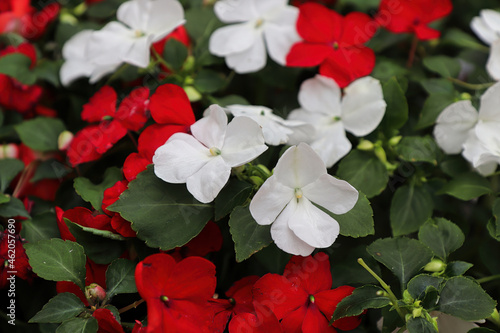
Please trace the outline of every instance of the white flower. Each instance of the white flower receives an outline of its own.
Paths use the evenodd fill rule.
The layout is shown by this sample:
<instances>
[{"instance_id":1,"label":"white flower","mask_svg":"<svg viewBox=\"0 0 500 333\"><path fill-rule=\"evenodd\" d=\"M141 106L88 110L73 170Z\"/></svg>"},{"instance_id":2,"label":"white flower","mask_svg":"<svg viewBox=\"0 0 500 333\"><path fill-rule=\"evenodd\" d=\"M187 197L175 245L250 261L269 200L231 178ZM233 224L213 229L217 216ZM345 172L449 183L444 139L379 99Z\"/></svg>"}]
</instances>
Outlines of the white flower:
<instances>
[{"instance_id":1,"label":"white flower","mask_svg":"<svg viewBox=\"0 0 500 333\"><path fill-rule=\"evenodd\" d=\"M242 116L246 116L256 121L261 126L266 144L271 145L277 145L286 144L291 137L295 141L304 141L313 134L314 130L312 126L301 121L285 120L277 115L273 114L272 110L266 107L262 106L234 105L230 105L226 107L235 117Z\"/></svg>"},{"instance_id":2,"label":"white flower","mask_svg":"<svg viewBox=\"0 0 500 333\"><path fill-rule=\"evenodd\" d=\"M254 121L246 117L237 117L227 125L227 117L224 111L217 105L210 105L210 115L201 119L191 126L192 135L181 133L176 133L162 146L157 149L153 157L154 171L159 178L170 183L186 183L188 191L199 201L205 203L213 201L228 180L231 172L231 168L240 166L253 160L267 149L260 126Z\"/></svg>"},{"instance_id":3,"label":"white flower","mask_svg":"<svg viewBox=\"0 0 500 333\"><path fill-rule=\"evenodd\" d=\"M474 108L469 100L460 101L452 104L443 110L436 120L436 125L434 129L434 135L437 143L447 154L457 154L461 152L466 159L483 175L487 175L493 173L500 162L500 114L498 111L498 105L500 105L500 81L488 89L481 97L481 101L479 112Z\"/></svg>"},{"instance_id":4,"label":"white flower","mask_svg":"<svg viewBox=\"0 0 500 333\"><path fill-rule=\"evenodd\" d=\"M471 23L471 28L482 41L491 46L490 53L487 63L486 69L491 77L496 80L500 80L500 13L490 9L481 10L479 17L474 17Z\"/></svg>"},{"instance_id":5,"label":"white flower","mask_svg":"<svg viewBox=\"0 0 500 333\"><path fill-rule=\"evenodd\" d=\"M279 64L284 65L286 57L292 45L301 39L295 29L295 25L298 15L298 8L287 5L288 0L220 0L214 5L214 10L218 18L225 23L236 23L216 30L212 35L209 42L209 49L212 54L225 58L227 66L239 73L245 73L256 72L264 67L267 59L266 46L271 58Z\"/></svg>"},{"instance_id":6,"label":"white flower","mask_svg":"<svg viewBox=\"0 0 500 333\"><path fill-rule=\"evenodd\" d=\"M333 79L318 74L314 78L304 81L301 86L298 98L302 108L292 111L288 119L305 121L313 125L316 130L316 134L309 142L314 150L321 156L327 167L331 167L351 150L351 144L345 135L347 131L359 137L367 135L377 127L384 116L386 107L380 82L372 77L366 77L356 80L344 89L344 95L341 99L341 90Z\"/></svg>"},{"instance_id":7,"label":"white flower","mask_svg":"<svg viewBox=\"0 0 500 333\"><path fill-rule=\"evenodd\" d=\"M292 254L306 256L312 253L315 248L323 248L331 246L339 234L339 224L335 219L318 208L315 204L335 214L344 214L353 208L358 199L358 192L349 183L337 179L327 173L325 165L319 156L306 143L302 143L297 146L290 147L279 160L274 170L274 174L265 181L250 203L250 212L259 225L271 225L271 236L278 247L284 251Z\"/></svg>"}]
</instances>

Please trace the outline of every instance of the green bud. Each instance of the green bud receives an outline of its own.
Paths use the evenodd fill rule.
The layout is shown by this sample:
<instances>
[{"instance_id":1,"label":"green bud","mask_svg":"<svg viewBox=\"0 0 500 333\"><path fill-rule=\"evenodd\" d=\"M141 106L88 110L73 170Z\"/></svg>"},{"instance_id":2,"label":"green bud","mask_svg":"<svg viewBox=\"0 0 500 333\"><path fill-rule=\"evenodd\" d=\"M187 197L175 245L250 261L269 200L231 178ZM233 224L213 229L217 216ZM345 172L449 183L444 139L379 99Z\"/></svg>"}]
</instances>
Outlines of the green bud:
<instances>
[{"instance_id":1,"label":"green bud","mask_svg":"<svg viewBox=\"0 0 500 333\"><path fill-rule=\"evenodd\" d=\"M472 98L472 96L468 93L465 92L460 95L460 100L471 100Z\"/></svg>"},{"instance_id":2,"label":"green bud","mask_svg":"<svg viewBox=\"0 0 500 333\"><path fill-rule=\"evenodd\" d=\"M412 314L413 318L417 318L422 316L422 309L420 306L419 308L415 308L412 310Z\"/></svg>"},{"instance_id":3,"label":"green bud","mask_svg":"<svg viewBox=\"0 0 500 333\"><path fill-rule=\"evenodd\" d=\"M202 97L202 95L192 86L185 86L184 89L190 101L190 102L194 102L199 101Z\"/></svg>"},{"instance_id":4,"label":"green bud","mask_svg":"<svg viewBox=\"0 0 500 333\"><path fill-rule=\"evenodd\" d=\"M267 178L271 176L272 174L272 172L265 166L261 164L259 164L254 168L258 169L261 174L266 176Z\"/></svg>"},{"instance_id":5,"label":"green bud","mask_svg":"<svg viewBox=\"0 0 500 333\"><path fill-rule=\"evenodd\" d=\"M500 315L497 309L495 308L493 312L490 317L491 318L492 318L494 322L496 322L500 323Z\"/></svg>"},{"instance_id":6,"label":"green bud","mask_svg":"<svg viewBox=\"0 0 500 333\"><path fill-rule=\"evenodd\" d=\"M66 11L62 11L59 17L60 22L75 26L78 24L78 19L70 13Z\"/></svg>"},{"instance_id":7,"label":"green bud","mask_svg":"<svg viewBox=\"0 0 500 333\"><path fill-rule=\"evenodd\" d=\"M183 66L183 69L187 71L191 71L194 67L195 63L195 58L191 55L186 58L186 59ZM191 77L187 77L186 80L186 82L188 78L189 78L194 81Z\"/></svg>"},{"instance_id":8,"label":"green bud","mask_svg":"<svg viewBox=\"0 0 500 333\"><path fill-rule=\"evenodd\" d=\"M184 84L187 85L192 85L194 82L194 78L190 76L188 76L184 78ZM187 59L186 62L188 61Z\"/></svg>"},{"instance_id":9,"label":"green bud","mask_svg":"<svg viewBox=\"0 0 500 333\"><path fill-rule=\"evenodd\" d=\"M102 287L95 283L90 284L90 285L85 287L85 295L89 303L89 304L94 305L102 301L106 298L106 292Z\"/></svg>"},{"instance_id":10,"label":"green bud","mask_svg":"<svg viewBox=\"0 0 500 333\"><path fill-rule=\"evenodd\" d=\"M261 178L257 176L251 176L249 177L251 182L255 185L259 187L264 183L264 180Z\"/></svg>"},{"instance_id":11,"label":"green bud","mask_svg":"<svg viewBox=\"0 0 500 333\"><path fill-rule=\"evenodd\" d=\"M425 264L424 270L430 272L441 272L445 270L447 265L441 260L436 258L433 258L426 266Z\"/></svg>"},{"instance_id":12,"label":"green bud","mask_svg":"<svg viewBox=\"0 0 500 333\"><path fill-rule=\"evenodd\" d=\"M403 295L403 301L407 304L412 304L414 303L414 299L413 298L408 291L409 290L404 290Z\"/></svg>"},{"instance_id":13,"label":"green bud","mask_svg":"<svg viewBox=\"0 0 500 333\"><path fill-rule=\"evenodd\" d=\"M379 145L375 145L374 150L375 155L379 158L379 160L385 163L387 162L387 158L384 148Z\"/></svg>"},{"instance_id":14,"label":"green bud","mask_svg":"<svg viewBox=\"0 0 500 333\"><path fill-rule=\"evenodd\" d=\"M364 151L371 151L374 149L374 145L371 141L362 139L364 140L361 140L357 147L357 149Z\"/></svg>"},{"instance_id":15,"label":"green bud","mask_svg":"<svg viewBox=\"0 0 500 333\"><path fill-rule=\"evenodd\" d=\"M391 147L393 147L397 145L401 141L402 137L403 136L395 136L390 139L389 140L388 142Z\"/></svg>"}]
</instances>

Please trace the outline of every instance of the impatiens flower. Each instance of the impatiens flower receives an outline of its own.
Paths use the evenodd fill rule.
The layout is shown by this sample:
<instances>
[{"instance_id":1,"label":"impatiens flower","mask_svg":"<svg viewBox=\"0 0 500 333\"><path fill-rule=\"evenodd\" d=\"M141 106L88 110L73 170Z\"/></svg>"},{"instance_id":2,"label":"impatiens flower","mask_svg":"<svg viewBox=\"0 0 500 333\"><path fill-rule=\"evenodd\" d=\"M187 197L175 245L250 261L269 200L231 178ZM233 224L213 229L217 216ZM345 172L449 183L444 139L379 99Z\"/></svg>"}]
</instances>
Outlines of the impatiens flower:
<instances>
[{"instance_id":1,"label":"impatiens flower","mask_svg":"<svg viewBox=\"0 0 500 333\"><path fill-rule=\"evenodd\" d=\"M271 309L266 306L258 303L255 307L255 311L251 312L239 313L232 318L228 326L229 333L240 333L244 332L261 333L284 333L282 326L277 318L271 310Z\"/></svg>"},{"instance_id":2,"label":"impatiens flower","mask_svg":"<svg viewBox=\"0 0 500 333\"><path fill-rule=\"evenodd\" d=\"M293 43L300 39L295 30L295 25L298 13L297 8L287 5L287 1L281 0L269 0L265 1L253 0L222 0L215 3L214 10L218 18L225 23L236 23L217 29L212 35L209 42L209 49L212 54L225 58L227 66L240 74L255 72L265 67L267 59L266 47L271 58L279 64L284 65L286 55Z\"/></svg>"},{"instance_id":3,"label":"impatiens flower","mask_svg":"<svg viewBox=\"0 0 500 333\"><path fill-rule=\"evenodd\" d=\"M161 253L149 256L136 266L135 277L137 289L142 298L146 301L148 309L148 319L147 332L181 332L192 333L205 332L201 327L207 327L213 318L208 301L214 293L216 284L215 267L210 261L199 257L189 257L177 263L172 257L166 254Z\"/></svg>"},{"instance_id":4,"label":"impatiens flower","mask_svg":"<svg viewBox=\"0 0 500 333\"><path fill-rule=\"evenodd\" d=\"M0 232L0 289L4 289L9 283L8 278L14 275L18 278L31 281L34 276L25 251L23 245L23 241L19 234L12 235L8 230Z\"/></svg>"},{"instance_id":5,"label":"impatiens flower","mask_svg":"<svg viewBox=\"0 0 500 333\"><path fill-rule=\"evenodd\" d=\"M212 105L208 116L201 119L191 126L191 135L184 133L176 133L162 146L156 150L153 160L155 174L161 179L170 183L186 183L188 191L199 201L205 203L213 201L228 180L231 172L231 168L240 166L253 160L267 149L260 126L254 121L247 117L236 117L228 124L228 119L223 109L217 105Z\"/></svg>"},{"instance_id":6,"label":"impatiens flower","mask_svg":"<svg viewBox=\"0 0 500 333\"><path fill-rule=\"evenodd\" d=\"M378 22L387 29L394 33L415 33L418 39L425 40L439 38L440 32L432 28L428 27L429 23L444 17L450 14L453 7L450 0L401 0L396 2L392 0L382 0L379 7Z\"/></svg>"},{"instance_id":7,"label":"impatiens flower","mask_svg":"<svg viewBox=\"0 0 500 333\"><path fill-rule=\"evenodd\" d=\"M481 40L491 47L489 56L486 68L490 76L494 79L498 81L500 80L500 24L498 23L500 20L500 13L493 10L486 9L481 11L479 17L474 17L471 23L471 28Z\"/></svg>"},{"instance_id":8,"label":"impatiens flower","mask_svg":"<svg viewBox=\"0 0 500 333\"><path fill-rule=\"evenodd\" d=\"M250 118L257 122L261 126L266 144L271 145L277 145L286 144L291 137L295 142L305 141L307 137L311 136L314 132L314 128L310 125L302 121L285 120L277 115L273 114L272 110L266 107L260 106L236 105L230 105L226 107L234 116L245 116Z\"/></svg>"},{"instance_id":9,"label":"impatiens flower","mask_svg":"<svg viewBox=\"0 0 500 333\"><path fill-rule=\"evenodd\" d=\"M375 56L374 51L364 45L376 32L376 25L368 15L358 12L352 12L343 17L336 12L316 3L306 3L300 7L300 11L297 23L297 30L303 41L296 43L291 49L286 59L286 66L303 67L320 66L319 73L334 79L340 87L344 87L356 79L370 74L375 66Z\"/></svg>"},{"instance_id":10,"label":"impatiens flower","mask_svg":"<svg viewBox=\"0 0 500 333\"><path fill-rule=\"evenodd\" d=\"M99 332L108 333L124 333L123 327L121 325L116 319L113 313L109 309L103 308L99 308L92 313L92 316L98 321Z\"/></svg>"},{"instance_id":11,"label":"impatiens flower","mask_svg":"<svg viewBox=\"0 0 500 333\"><path fill-rule=\"evenodd\" d=\"M463 155L481 174L486 175L493 173L500 162L500 139L497 137L500 132L500 118L497 111L500 100L500 83L496 83L485 92L481 97L481 103L478 113L469 100L461 101L452 104L443 110L436 120L436 125L434 129L434 136L438 145L448 154L457 154L463 151Z\"/></svg>"},{"instance_id":12,"label":"impatiens flower","mask_svg":"<svg viewBox=\"0 0 500 333\"><path fill-rule=\"evenodd\" d=\"M284 251L292 254L306 256L312 253L315 248L326 248L333 244L339 233L339 225L337 221L318 207L319 206L335 214L344 214L353 208L358 199L358 192L349 183L337 179L327 173L325 165L317 153L304 142L288 149L280 158L274 170L274 175L267 179L251 201L250 206L250 213L259 225L271 225L271 236L278 247Z\"/></svg>"},{"instance_id":13,"label":"impatiens flower","mask_svg":"<svg viewBox=\"0 0 500 333\"><path fill-rule=\"evenodd\" d=\"M344 330L352 330L360 324L360 317L347 317L333 322L330 327L329 322L339 302L351 294L354 288L349 286L341 286L332 290L332 277L328 255L320 252L313 257L302 257L294 256L287 265L283 276L276 274L267 274L255 283L253 291L255 303L269 306L281 323L284 332L291 333L313 332L330 333L335 333L337 328Z\"/></svg>"},{"instance_id":14,"label":"impatiens flower","mask_svg":"<svg viewBox=\"0 0 500 333\"><path fill-rule=\"evenodd\" d=\"M289 119L305 121L313 125L316 131L315 135L305 142L310 143L311 147L317 152L328 167L332 166L350 151L352 146L346 135L347 131L359 137L367 135L377 127L384 116L386 107L381 86L379 81L371 77L362 78L355 81L345 88L343 98L340 88L332 79L317 74L314 78L304 81L300 89L298 99L302 108L292 111L289 115Z\"/></svg>"}]
</instances>

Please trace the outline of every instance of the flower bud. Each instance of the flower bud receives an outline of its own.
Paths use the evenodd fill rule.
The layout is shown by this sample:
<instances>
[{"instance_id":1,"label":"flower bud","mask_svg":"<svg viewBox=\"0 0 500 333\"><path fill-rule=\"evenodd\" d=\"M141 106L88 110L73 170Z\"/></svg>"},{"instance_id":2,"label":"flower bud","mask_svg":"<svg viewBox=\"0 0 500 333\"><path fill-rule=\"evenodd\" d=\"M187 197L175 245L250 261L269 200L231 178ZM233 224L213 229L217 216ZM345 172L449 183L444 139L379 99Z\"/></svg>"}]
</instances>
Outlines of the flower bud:
<instances>
[{"instance_id":1,"label":"flower bud","mask_svg":"<svg viewBox=\"0 0 500 333\"><path fill-rule=\"evenodd\" d=\"M195 58L191 55L186 58L186 59L183 66L183 69L187 71L191 71L194 67L195 63Z\"/></svg>"},{"instance_id":2,"label":"flower bud","mask_svg":"<svg viewBox=\"0 0 500 333\"><path fill-rule=\"evenodd\" d=\"M58 149L62 151L63 151L67 150L70 144L73 139L74 135L69 131L65 130L59 134L58 141Z\"/></svg>"},{"instance_id":3,"label":"flower bud","mask_svg":"<svg viewBox=\"0 0 500 333\"><path fill-rule=\"evenodd\" d=\"M387 158L385 150L379 145L375 145L374 150L375 155L379 158L380 161L384 163L387 162Z\"/></svg>"},{"instance_id":4,"label":"flower bud","mask_svg":"<svg viewBox=\"0 0 500 333\"><path fill-rule=\"evenodd\" d=\"M357 147L358 150L367 151L372 151L374 148L374 146L372 142L368 140L361 140Z\"/></svg>"},{"instance_id":5,"label":"flower bud","mask_svg":"<svg viewBox=\"0 0 500 333\"><path fill-rule=\"evenodd\" d=\"M429 263L425 265L424 270L430 272L441 272L445 270L446 269L446 265L442 260L434 258Z\"/></svg>"},{"instance_id":6,"label":"flower bud","mask_svg":"<svg viewBox=\"0 0 500 333\"><path fill-rule=\"evenodd\" d=\"M402 137L403 136L395 136L391 138L390 138L388 142L391 147L393 147L397 145L401 141Z\"/></svg>"},{"instance_id":7,"label":"flower bud","mask_svg":"<svg viewBox=\"0 0 500 333\"><path fill-rule=\"evenodd\" d=\"M190 102L194 102L199 101L202 97L202 95L192 86L185 86L184 89L190 101Z\"/></svg>"},{"instance_id":8,"label":"flower bud","mask_svg":"<svg viewBox=\"0 0 500 333\"><path fill-rule=\"evenodd\" d=\"M471 100L472 98L472 96L468 93L465 92L460 95L460 100Z\"/></svg>"},{"instance_id":9,"label":"flower bud","mask_svg":"<svg viewBox=\"0 0 500 333\"><path fill-rule=\"evenodd\" d=\"M97 304L99 302L103 301L106 297L106 292L102 287L95 283L93 283L88 286L85 287L85 295L87 299L91 305Z\"/></svg>"},{"instance_id":10,"label":"flower bud","mask_svg":"<svg viewBox=\"0 0 500 333\"><path fill-rule=\"evenodd\" d=\"M422 308L420 307L418 308L414 308L412 312L413 319L414 318L421 317L422 315Z\"/></svg>"},{"instance_id":11,"label":"flower bud","mask_svg":"<svg viewBox=\"0 0 500 333\"><path fill-rule=\"evenodd\" d=\"M9 158L17 158L19 154L19 150L16 144L5 144L4 145L0 145L0 159Z\"/></svg>"},{"instance_id":12,"label":"flower bud","mask_svg":"<svg viewBox=\"0 0 500 333\"><path fill-rule=\"evenodd\" d=\"M255 185L259 187L264 183L264 180L261 178L257 176L251 176L249 177L251 182Z\"/></svg>"},{"instance_id":13,"label":"flower bud","mask_svg":"<svg viewBox=\"0 0 500 333\"><path fill-rule=\"evenodd\" d=\"M408 291L409 290L404 290L403 295L403 301L407 304L413 304L414 300L413 298Z\"/></svg>"}]
</instances>

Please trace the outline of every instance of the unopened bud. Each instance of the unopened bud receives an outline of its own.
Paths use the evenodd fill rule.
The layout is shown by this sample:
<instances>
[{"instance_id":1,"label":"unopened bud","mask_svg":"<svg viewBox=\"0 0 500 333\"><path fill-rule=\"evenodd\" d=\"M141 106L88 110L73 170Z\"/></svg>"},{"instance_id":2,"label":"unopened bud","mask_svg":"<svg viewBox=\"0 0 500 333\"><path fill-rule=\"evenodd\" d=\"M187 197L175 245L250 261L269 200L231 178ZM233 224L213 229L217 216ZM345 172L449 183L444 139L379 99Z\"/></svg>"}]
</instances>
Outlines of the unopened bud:
<instances>
[{"instance_id":1,"label":"unopened bud","mask_svg":"<svg viewBox=\"0 0 500 333\"><path fill-rule=\"evenodd\" d=\"M106 297L106 292L102 287L95 283L90 284L90 285L85 287L85 295L90 304L96 304L99 302L103 301Z\"/></svg>"},{"instance_id":2,"label":"unopened bud","mask_svg":"<svg viewBox=\"0 0 500 333\"><path fill-rule=\"evenodd\" d=\"M413 319L414 318L421 317L422 315L422 308L420 307L418 308L414 308L412 312Z\"/></svg>"},{"instance_id":3,"label":"unopened bud","mask_svg":"<svg viewBox=\"0 0 500 333\"><path fill-rule=\"evenodd\" d=\"M73 139L74 135L69 131L65 130L59 134L58 141L58 149L62 151L63 151L67 150L70 144Z\"/></svg>"},{"instance_id":4,"label":"unopened bud","mask_svg":"<svg viewBox=\"0 0 500 333\"><path fill-rule=\"evenodd\" d=\"M19 150L16 144L5 144L4 145L0 145L0 159L9 158L17 158L19 154Z\"/></svg>"},{"instance_id":5,"label":"unopened bud","mask_svg":"<svg viewBox=\"0 0 500 333\"><path fill-rule=\"evenodd\" d=\"M259 187L264 183L264 180L261 178L257 176L251 176L249 177L251 182L255 185Z\"/></svg>"},{"instance_id":6,"label":"unopened bud","mask_svg":"<svg viewBox=\"0 0 500 333\"><path fill-rule=\"evenodd\" d=\"M425 265L424 270L430 272L441 272L445 270L446 269L446 265L442 260L434 258L429 263Z\"/></svg>"},{"instance_id":7,"label":"unopened bud","mask_svg":"<svg viewBox=\"0 0 500 333\"><path fill-rule=\"evenodd\" d=\"M494 322L499 322L500 324L500 315L497 309L495 308L493 312L490 317L491 318L492 318Z\"/></svg>"},{"instance_id":8,"label":"unopened bud","mask_svg":"<svg viewBox=\"0 0 500 333\"><path fill-rule=\"evenodd\" d=\"M382 146L376 145L375 144L374 151L375 155L379 158L380 161L384 163L387 162L387 157L385 151Z\"/></svg>"},{"instance_id":9,"label":"unopened bud","mask_svg":"<svg viewBox=\"0 0 500 333\"><path fill-rule=\"evenodd\" d=\"M192 86L185 86L184 89L190 101L190 102L194 102L199 101L202 97L202 95Z\"/></svg>"},{"instance_id":10,"label":"unopened bud","mask_svg":"<svg viewBox=\"0 0 500 333\"><path fill-rule=\"evenodd\" d=\"M183 69L187 71L191 71L194 67L195 63L195 58L191 55L186 58L186 59L183 66Z\"/></svg>"},{"instance_id":11,"label":"unopened bud","mask_svg":"<svg viewBox=\"0 0 500 333\"><path fill-rule=\"evenodd\" d=\"M471 100L472 98L472 97L469 93L463 92L465 93L460 94L460 100Z\"/></svg>"},{"instance_id":12,"label":"unopened bud","mask_svg":"<svg viewBox=\"0 0 500 333\"><path fill-rule=\"evenodd\" d=\"M395 136L391 138L390 138L388 142L390 146L394 147L395 146L401 141L402 137L403 136Z\"/></svg>"},{"instance_id":13,"label":"unopened bud","mask_svg":"<svg viewBox=\"0 0 500 333\"><path fill-rule=\"evenodd\" d=\"M361 140L357 147L358 150L367 151L372 151L374 148L374 146L372 142L368 140Z\"/></svg>"},{"instance_id":14,"label":"unopened bud","mask_svg":"<svg viewBox=\"0 0 500 333\"><path fill-rule=\"evenodd\" d=\"M414 299L410 294L408 291L409 290L404 290L403 295L403 300L406 304L410 304L414 303Z\"/></svg>"}]
</instances>

